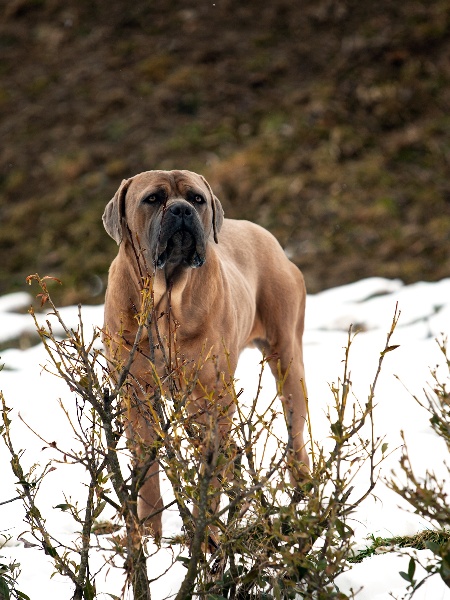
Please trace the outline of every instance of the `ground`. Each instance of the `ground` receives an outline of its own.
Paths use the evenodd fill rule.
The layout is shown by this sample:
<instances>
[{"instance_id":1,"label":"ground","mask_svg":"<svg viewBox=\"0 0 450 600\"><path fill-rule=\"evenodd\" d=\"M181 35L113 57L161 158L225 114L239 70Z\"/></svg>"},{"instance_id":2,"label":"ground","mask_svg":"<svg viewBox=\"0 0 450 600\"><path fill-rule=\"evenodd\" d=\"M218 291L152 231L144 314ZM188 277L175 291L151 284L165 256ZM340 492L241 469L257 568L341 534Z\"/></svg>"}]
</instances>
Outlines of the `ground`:
<instances>
[{"instance_id":1,"label":"ground","mask_svg":"<svg viewBox=\"0 0 450 600\"><path fill-rule=\"evenodd\" d=\"M102 210L124 178L151 168L188 168L205 174L222 203L227 217L252 219L274 232L294 262L302 268L311 293L368 276L400 277L406 282L441 279L450 272L450 0L418 1L312 0L296 3L287 0L259 1L219 0L107 2L103 0L10 0L4 6L0 29L0 241L0 294L23 288L26 275L36 272L61 278L60 302L102 302L107 269L116 249L101 225Z\"/></svg>"}]
</instances>

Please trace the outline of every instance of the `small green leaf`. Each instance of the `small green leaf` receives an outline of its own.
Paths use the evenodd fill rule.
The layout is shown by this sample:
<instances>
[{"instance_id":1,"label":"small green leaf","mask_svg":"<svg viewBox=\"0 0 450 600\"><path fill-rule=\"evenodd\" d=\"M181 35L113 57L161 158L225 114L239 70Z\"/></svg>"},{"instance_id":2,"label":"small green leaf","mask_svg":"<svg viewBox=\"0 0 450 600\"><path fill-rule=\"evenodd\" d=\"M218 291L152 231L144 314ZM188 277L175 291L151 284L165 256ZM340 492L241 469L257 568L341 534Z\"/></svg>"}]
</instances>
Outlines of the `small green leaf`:
<instances>
[{"instance_id":1,"label":"small green leaf","mask_svg":"<svg viewBox=\"0 0 450 600\"><path fill-rule=\"evenodd\" d=\"M426 548L430 550L435 554L440 555L441 545L435 542L431 541L427 541L425 544Z\"/></svg>"},{"instance_id":2,"label":"small green leaf","mask_svg":"<svg viewBox=\"0 0 450 600\"><path fill-rule=\"evenodd\" d=\"M414 577L416 566L415 560L411 556L408 566L408 571L407 573L403 572L404 571L399 572L400 576L407 581L412 585L414 585Z\"/></svg>"},{"instance_id":3,"label":"small green leaf","mask_svg":"<svg viewBox=\"0 0 450 600\"><path fill-rule=\"evenodd\" d=\"M416 565L414 558L411 557L409 563L408 570L408 574L410 578L411 582L412 581L415 573Z\"/></svg>"},{"instance_id":4,"label":"small green leaf","mask_svg":"<svg viewBox=\"0 0 450 600\"><path fill-rule=\"evenodd\" d=\"M398 345L391 345L393 346L389 346L379 354L382 356L383 356L387 353L392 351L398 348L400 346Z\"/></svg>"},{"instance_id":5,"label":"small green leaf","mask_svg":"<svg viewBox=\"0 0 450 600\"><path fill-rule=\"evenodd\" d=\"M99 503L94 512L93 517L96 520L103 511L106 505L106 501L103 501Z\"/></svg>"},{"instance_id":6,"label":"small green leaf","mask_svg":"<svg viewBox=\"0 0 450 600\"><path fill-rule=\"evenodd\" d=\"M30 600L30 597L26 594L20 591L16 590L15 592L18 598L24 600Z\"/></svg>"},{"instance_id":7,"label":"small green leaf","mask_svg":"<svg viewBox=\"0 0 450 600\"><path fill-rule=\"evenodd\" d=\"M8 600L10 599L10 595L9 590L7 583L3 577L0 577L0 598L3 600Z\"/></svg>"},{"instance_id":8,"label":"small green leaf","mask_svg":"<svg viewBox=\"0 0 450 600\"><path fill-rule=\"evenodd\" d=\"M61 511L65 511L71 508L71 506L70 504L62 503L63 504L59 504L53 507L55 509L60 509Z\"/></svg>"},{"instance_id":9,"label":"small green leaf","mask_svg":"<svg viewBox=\"0 0 450 600\"><path fill-rule=\"evenodd\" d=\"M338 519L336 519L335 523L339 536L343 539L347 539L353 535L354 533L352 529L347 524L342 521Z\"/></svg>"},{"instance_id":10,"label":"small green leaf","mask_svg":"<svg viewBox=\"0 0 450 600\"><path fill-rule=\"evenodd\" d=\"M181 562L187 569L190 562L190 558L181 556L178 556L176 559L176 561Z\"/></svg>"},{"instance_id":11,"label":"small green leaf","mask_svg":"<svg viewBox=\"0 0 450 600\"><path fill-rule=\"evenodd\" d=\"M55 548L48 544L49 545L45 545L44 550L45 553L53 558L57 556L57 552Z\"/></svg>"},{"instance_id":12,"label":"small green leaf","mask_svg":"<svg viewBox=\"0 0 450 600\"><path fill-rule=\"evenodd\" d=\"M340 421L336 421L336 422L331 424L331 429L332 433L336 436L342 436L343 428L342 429L342 424Z\"/></svg>"},{"instance_id":13,"label":"small green leaf","mask_svg":"<svg viewBox=\"0 0 450 600\"><path fill-rule=\"evenodd\" d=\"M388 443L383 443L381 447L381 451L383 455L386 451L388 447Z\"/></svg>"},{"instance_id":14,"label":"small green leaf","mask_svg":"<svg viewBox=\"0 0 450 600\"><path fill-rule=\"evenodd\" d=\"M42 518L40 512L36 506L32 506L29 511L30 516L31 516L34 518L38 519Z\"/></svg>"},{"instance_id":15,"label":"small green leaf","mask_svg":"<svg viewBox=\"0 0 450 600\"><path fill-rule=\"evenodd\" d=\"M241 581L243 584L252 583L256 580L257 580L260 574L260 570L257 568L252 568L246 575L242 577Z\"/></svg>"},{"instance_id":16,"label":"small green leaf","mask_svg":"<svg viewBox=\"0 0 450 600\"><path fill-rule=\"evenodd\" d=\"M86 585L83 591L83 594L84 600L94 600L96 595L96 591L95 584L93 584L88 580L87 582L86 580Z\"/></svg>"}]
</instances>

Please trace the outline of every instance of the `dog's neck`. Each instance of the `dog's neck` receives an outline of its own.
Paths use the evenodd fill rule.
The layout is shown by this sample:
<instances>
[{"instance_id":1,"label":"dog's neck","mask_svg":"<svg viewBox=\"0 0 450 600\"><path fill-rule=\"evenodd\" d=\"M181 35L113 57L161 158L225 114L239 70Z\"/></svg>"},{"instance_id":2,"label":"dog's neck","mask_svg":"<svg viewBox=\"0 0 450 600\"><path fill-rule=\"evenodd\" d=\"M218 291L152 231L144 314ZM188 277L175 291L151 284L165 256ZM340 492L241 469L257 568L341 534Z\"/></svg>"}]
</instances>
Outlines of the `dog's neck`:
<instances>
[{"instance_id":1,"label":"dog's neck","mask_svg":"<svg viewBox=\"0 0 450 600\"><path fill-rule=\"evenodd\" d=\"M206 252L206 260L204 265L198 268L180 266L170 269L170 265L166 265L165 269L156 271L153 288L155 303L155 307L160 303L170 302L171 309L176 319L189 311L189 305L193 303L200 304L209 309L214 306L215 297L218 290L217 281L220 281L220 265L213 246L209 245ZM208 281L217 282L209 286Z\"/></svg>"},{"instance_id":2,"label":"dog's neck","mask_svg":"<svg viewBox=\"0 0 450 600\"><path fill-rule=\"evenodd\" d=\"M130 296L122 299L121 305L125 308L124 303L134 311L140 308L141 299L140 292L145 279L152 280L153 288L154 307L158 313L166 311L169 305L172 313L176 319L182 319L183 315L189 312L189 304L194 303L203 305L205 310L210 310L214 303L216 296L220 291L216 282L221 281L220 264L214 248L210 243L207 247L205 264L198 268L194 268L182 265L174 266L169 263L162 269L152 268L139 259L130 244L124 243L119 247L119 253L127 254L127 259L119 262L123 265L127 265L128 272L122 274L124 281L124 292ZM208 279L215 283L208 285ZM128 281L132 285L127 285Z\"/></svg>"}]
</instances>

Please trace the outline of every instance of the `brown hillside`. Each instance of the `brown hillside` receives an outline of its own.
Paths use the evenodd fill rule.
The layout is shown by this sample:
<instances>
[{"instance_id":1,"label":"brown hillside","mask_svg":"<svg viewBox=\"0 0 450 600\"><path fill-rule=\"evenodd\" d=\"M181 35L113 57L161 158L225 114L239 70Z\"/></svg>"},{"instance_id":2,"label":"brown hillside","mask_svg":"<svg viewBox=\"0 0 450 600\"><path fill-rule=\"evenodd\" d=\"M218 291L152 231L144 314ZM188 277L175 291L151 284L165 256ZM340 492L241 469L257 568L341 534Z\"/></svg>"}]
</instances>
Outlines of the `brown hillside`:
<instances>
[{"instance_id":1,"label":"brown hillside","mask_svg":"<svg viewBox=\"0 0 450 600\"><path fill-rule=\"evenodd\" d=\"M152 168L188 168L205 174L231 217L252 219L271 230L304 272L310 292L369 276L399 277L408 282L441 278L450 275L450 1L350 0L263 1L219 0L166 1L46 0L11 0L3 4L0 31L0 294L24 287L25 276L36 271L63 278L62 301L101 302L102 286L115 246L101 227L101 213L123 177Z\"/></svg>"}]
</instances>

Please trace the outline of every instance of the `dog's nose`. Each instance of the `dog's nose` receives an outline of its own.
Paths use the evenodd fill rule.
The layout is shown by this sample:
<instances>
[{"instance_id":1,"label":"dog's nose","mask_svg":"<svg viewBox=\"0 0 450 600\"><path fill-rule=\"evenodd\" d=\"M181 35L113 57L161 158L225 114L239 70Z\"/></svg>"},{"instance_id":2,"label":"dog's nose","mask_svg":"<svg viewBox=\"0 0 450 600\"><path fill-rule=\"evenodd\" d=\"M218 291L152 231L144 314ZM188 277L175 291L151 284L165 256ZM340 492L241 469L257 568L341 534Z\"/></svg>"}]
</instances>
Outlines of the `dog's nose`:
<instances>
[{"instance_id":1,"label":"dog's nose","mask_svg":"<svg viewBox=\"0 0 450 600\"><path fill-rule=\"evenodd\" d=\"M192 215L192 207L187 204L183 203L178 203L173 205L169 208L171 214L177 217L186 218L190 218Z\"/></svg>"}]
</instances>

